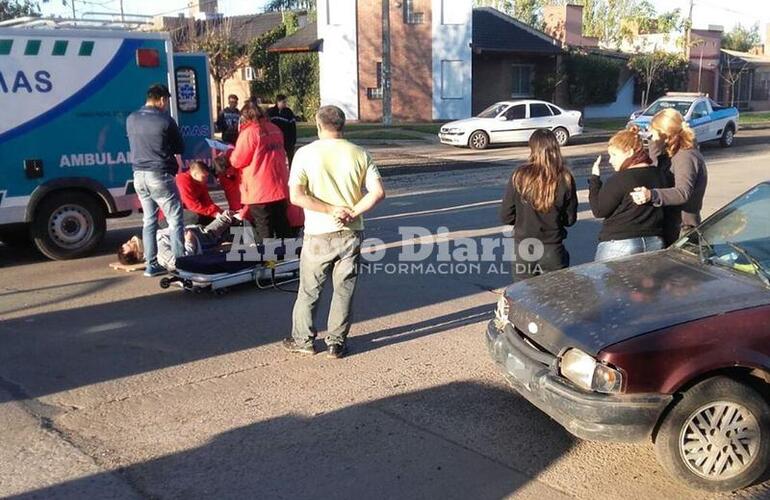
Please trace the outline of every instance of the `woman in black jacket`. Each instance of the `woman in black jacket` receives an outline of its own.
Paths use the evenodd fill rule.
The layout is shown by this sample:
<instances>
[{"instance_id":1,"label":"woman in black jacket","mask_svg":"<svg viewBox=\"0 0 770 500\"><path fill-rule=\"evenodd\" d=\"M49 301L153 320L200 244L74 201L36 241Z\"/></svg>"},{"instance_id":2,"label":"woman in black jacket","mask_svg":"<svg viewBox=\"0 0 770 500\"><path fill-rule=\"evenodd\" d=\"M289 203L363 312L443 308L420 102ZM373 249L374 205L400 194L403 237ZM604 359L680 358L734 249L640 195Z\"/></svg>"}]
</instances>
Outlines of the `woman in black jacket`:
<instances>
[{"instance_id":1,"label":"woman in black jacket","mask_svg":"<svg viewBox=\"0 0 770 500\"><path fill-rule=\"evenodd\" d=\"M555 135L549 129L540 129L535 131L529 139L530 155L528 163L518 168L508 182L500 211L500 219L505 224L513 225L515 245L513 269L514 282L547 272L569 267L569 254L563 244L567 234L566 227L572 226L577 220L577 198L575 182L571 173L566 167Z\"/></svg>"},{"instance_id":2,"label":"woman in black jacket","mask_svg":"<svg viewBox=\"0 0 770 500\"><path fill-rule=\"evenodd\" d=\"M591 209L595 217L603 219L595 261L601 261L663 248L663 209L650 205L638 206L632 198L631 192L636 187L642 186L648 189L657 189L665 186L661 170L655 166L645 150L637 128L633 128L616 133L610 140L608 146L609 160L616 173L603 182L600 178L600 168L601 156L596 160L589 181L589 200Z\"/></svg>"}]
</instances>

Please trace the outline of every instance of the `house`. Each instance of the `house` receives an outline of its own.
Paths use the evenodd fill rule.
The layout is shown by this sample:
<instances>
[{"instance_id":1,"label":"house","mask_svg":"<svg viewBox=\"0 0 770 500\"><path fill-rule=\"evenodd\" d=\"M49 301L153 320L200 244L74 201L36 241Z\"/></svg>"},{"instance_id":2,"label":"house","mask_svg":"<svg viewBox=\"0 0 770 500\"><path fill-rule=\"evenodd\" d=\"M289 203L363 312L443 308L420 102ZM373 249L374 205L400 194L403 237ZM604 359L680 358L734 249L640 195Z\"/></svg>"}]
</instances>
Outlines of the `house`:
<instances>
[{"instance_id":1,"label":"house","mask_svg":"<svg viewBox=\"0 0 770 500\"><path fill-rule=\"evenodd\" d=\"M471 22L472 0L389 0L388 16L390 49L390 87L393 121L417 121L446 120L470 116L471 110ZM323 41L319 54L321 103L339 105L350 120L377 121L382 120L384 87L387 81L383 76L382 56L383 30L382 0L319 0L317 4L317 36Z\"/></svg>"},{"instance_id":2,"label":"house","mask_svg":"<svg viewBox=\"0 0 770 500\"><path fill-rule=\"evenodd\" d=\"M473 9L472 50L473 54L472 79L472 107L474 115L500 100L537 97L536 80L543 79L556 74L559 66L559 58L563 52L560 41L492 8Z\"/></svg>"},{"instance_id":3,"label":"house","mask_svg":"<svg viewBox=\"0 0 770 500\"><path fill-rule=\"evenodd\" d=\"M555 74L562 49L559 41L492 8L472 9L472 0L390 0L389 5L390 48L392 117L394 121L423 121L461 119L479 112L492 103L501 100L536 96L536 79ZM335 104L344 109L349 119L363 121L381 121L383 114L384 78L382 68L383 19L382 0L323 0L318 3L318 18L315 36L309 30L296 39L290 37L273 45L269 50L283 52L309 49L309 42L317 43L320 62L320 89L322 103Z\"/></svg>"},{"instance_id":4,"label":"house","mask_svg":"<svg viewBox=\"0 0 770 500\"><path fill-rule=\"evenodd\" d=\"M721 67L720 76L722 80L720 88L719 101L724 104L737 106L740 110L753 111L770 111L770 55L761 55L722 49L721 54Z\"/></svg>"},{"instance_id":5,"label":"house","mask_svg":"<svg viewBox=\"0 0 770 500\"><path fill-rule=\"evenodd\" d=\"M248 46L252 41L281 26L284 21L284 14L280 12L226 17L217 12L218 4L217 0L191 0L189 18L183 15L172 17L158 17L154 19L154 29L171 32L176 47L185 47L193 37L200 36L208 29L227 30L234 39L244 46ZM259 69L250 67L246 59L232 77L224 81L221 90L223 105L229 94L238 95L241 104L251 97L251 81L260 78ZM297 11L300 26L307 25L307 12ZM215 117L219 111L216 99L212 99L212 111ZM211 89L217 89L212 78Z\"/></svg>"}]
</instances>

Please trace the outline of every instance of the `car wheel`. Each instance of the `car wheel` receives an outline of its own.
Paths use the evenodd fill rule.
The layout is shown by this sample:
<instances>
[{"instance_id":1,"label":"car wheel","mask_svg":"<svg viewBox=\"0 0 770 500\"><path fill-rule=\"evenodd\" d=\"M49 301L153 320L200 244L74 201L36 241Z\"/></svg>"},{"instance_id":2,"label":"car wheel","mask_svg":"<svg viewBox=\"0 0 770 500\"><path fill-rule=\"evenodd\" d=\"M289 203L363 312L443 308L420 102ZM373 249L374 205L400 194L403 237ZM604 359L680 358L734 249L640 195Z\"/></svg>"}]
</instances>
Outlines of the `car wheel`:
<instances>
[{"instance_id":1,"label":"car wheel","mask_svg":"<svg viewBox=\"0 0 770 500\"><path fill-rule=\"evenodd\" d=\"M723 132L720 141L720 145L723 147L730 147L734 144L735 131L732 126L727 126Z\"/></svg>"},{"instance_id":2,"label":"car wheel","mask_svg":"<svg viewBox=\"0 0 770 500\"><path fill-rule=\"evenodd\" d=\"M564 146L568 144L569 140L569 134L567 130L563 128L559 127L553 130L553 132L559 145L560 146Z\"/></svg>"},{"instance_id":3,"label":"car wheel","mask_svg":"<svg viewBox=\"0 0 770 500\"><path fill-rule=\"evenodd\" d=\"M106 223L104 209L94 198L86 194L61 192L54 194L43 200L37 208L32 228L33 241L41 253L52 260L63 260L81 257L93 251L102 240L106 230Z\"/></svg>"},{"instance_id":4,"label":"car wheel","mask_svg":"<svg viewBox=\"0 0 770 500\"><path fill-rule=\"evenodd\" d=\"M720 375L701 382L683 394L682 399L674 406L661 424L655 440L656 454L661 465L672 475L691 487L712 491L730 491L750 485L764 473L770 458L770 408L761 394L748 385Z\"/></svg>"},{"instance_id":5,"label":"car wheel","mask_svg":"<svg viewBox=\"0 0 770 500\"><path fill-rule=\"evenodd\" d=\"M478 150L483 150L487 148L489 144L489 136L483 131L478 130L472 133L469 137L468 145L471 149Z\"/></svg>"}]
</instances>

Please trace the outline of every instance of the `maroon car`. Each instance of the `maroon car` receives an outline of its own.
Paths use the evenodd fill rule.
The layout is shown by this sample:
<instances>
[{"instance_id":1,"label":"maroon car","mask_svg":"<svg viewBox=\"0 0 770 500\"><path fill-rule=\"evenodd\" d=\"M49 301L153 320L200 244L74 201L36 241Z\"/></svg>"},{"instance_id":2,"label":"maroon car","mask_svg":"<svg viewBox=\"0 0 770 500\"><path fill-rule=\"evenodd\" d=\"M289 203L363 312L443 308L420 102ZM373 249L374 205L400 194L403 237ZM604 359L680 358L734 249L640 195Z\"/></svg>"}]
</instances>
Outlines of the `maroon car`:
<instances>
[{"instance_id":1,"label":"maroon car","mask_svg":"<svg viewBox=\"0 0 770 500\"><path fill-rule=\"evenodd\" d=\"M507 289L499 301L495 319L488 324L487 341L491 353L517 392L577 436L589 440L634 442L652 439L660 462L668 472L693 487L711 490L733 490L756 482L767 468L770 457L770 272L770 183L761 183L726 206L667 250L579 266L514 284Z\"/></svg>"}]
</instances>

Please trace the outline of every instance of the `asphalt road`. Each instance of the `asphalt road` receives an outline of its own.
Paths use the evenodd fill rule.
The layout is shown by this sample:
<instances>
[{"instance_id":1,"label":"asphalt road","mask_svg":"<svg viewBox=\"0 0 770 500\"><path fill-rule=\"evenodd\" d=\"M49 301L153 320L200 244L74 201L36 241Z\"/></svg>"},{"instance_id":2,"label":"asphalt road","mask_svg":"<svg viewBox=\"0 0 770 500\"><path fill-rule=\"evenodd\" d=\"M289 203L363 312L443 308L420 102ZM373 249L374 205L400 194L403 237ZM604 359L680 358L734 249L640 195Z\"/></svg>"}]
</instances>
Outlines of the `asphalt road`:
<instances>
[{"instance_id":1,"label":"asphalt road","mask_svg":"<svg viewBox=\"0 0 770 500\"><path fill-rule=\"evenodd\" d=\"M487 355L482 333L496 300L496 292L510 280L497 268L391 274L385 271L362 275L351 336L351 354L342 361L286 355L277 342L289 332L293 294L242 286L225 297L187 295L178 290L161 291L156 280L107 268L117 244L138 231L136 217L111 222L112 229L97 256L72 262L46 262L28 250L0 249L0 495L27 498L566 498L704 498L704 494L683 488L660 470L650 446L580 442L509 389ZM495 237L501 233L495 212L510 165L500 165L386 177L389 199L370 216L366 236L380 239L388 248L383 263L396 263L401 245L400 228L419 225L433 232L446 226L449 239ZM747 144L727 152L707 150L711 178L704 211L708 214L756 182L770 178L770 154L765 146ZM578 225L569 233L568 246L575 265L592 259L599 224L591 217L583 188ZM768 498L770 487L766 483L735 495L742 498ZM436 251L424 264L439 264ZM504 267L501 257L490 264Z\"/></svg>"}]
</instances>

